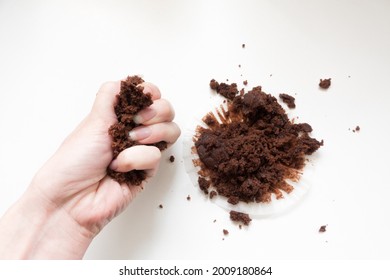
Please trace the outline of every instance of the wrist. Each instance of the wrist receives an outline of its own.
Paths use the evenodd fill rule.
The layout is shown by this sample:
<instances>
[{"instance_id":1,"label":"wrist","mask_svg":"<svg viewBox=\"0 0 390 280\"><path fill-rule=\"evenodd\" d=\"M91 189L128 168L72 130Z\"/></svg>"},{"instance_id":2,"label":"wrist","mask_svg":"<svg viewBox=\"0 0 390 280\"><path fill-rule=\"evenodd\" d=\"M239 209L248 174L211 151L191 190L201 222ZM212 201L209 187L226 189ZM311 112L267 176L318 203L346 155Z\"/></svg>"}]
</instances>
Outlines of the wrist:
<instances>
[{"instance_id":1,"label":"wrist","mask_svg":"<svg viewBox=\"0 0 390 280\"><path fill-rule=\"evenodd\" d=\"M39 194L39 190L34 186L30 186L20 199L9 209L0 221L0 258L13 259L78 259L82 258L94 236L75 221L63 210L61 206L54 205Z\"/></svg>"}]
</instances>

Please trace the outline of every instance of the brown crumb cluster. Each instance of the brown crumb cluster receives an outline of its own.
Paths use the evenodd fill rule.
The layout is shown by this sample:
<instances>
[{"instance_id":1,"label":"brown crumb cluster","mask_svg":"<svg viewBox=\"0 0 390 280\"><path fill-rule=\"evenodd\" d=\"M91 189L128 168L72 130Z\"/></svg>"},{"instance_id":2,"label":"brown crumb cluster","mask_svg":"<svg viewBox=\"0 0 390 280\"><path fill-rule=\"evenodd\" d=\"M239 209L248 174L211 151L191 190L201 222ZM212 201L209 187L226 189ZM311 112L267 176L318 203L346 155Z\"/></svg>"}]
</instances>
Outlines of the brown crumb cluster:
<instances>
[{"instance_id":1,"label":"brown crumb cluster","mask_svg":"<svg viewBox=\"0 0 390 280\"><path fill-rule=\"evenodd\" d=\"M284 93L280 93L282 94L279 94L280 99L288 106L288 108L292 109L296 107L295 102L295 98L292 96Z\"/></svg>"},{"instance_id":2,"label":"brown crumb cluster","mask_svg":"<svg viewBox=\"0 0 390 280\"><path fill-rule=\"evenodd\" d=\"M326 229L327 225L322 225L319 230L320 233L326 232Z\"/></svg>"},{"instance_id":3,"label":"brown crumb cluster","mask_svg":"<svg viewBox=\"0 0 390 280\"><path fill-rule=\"evenodd\" d=\"M231 210L233 211L230 211L230 219L235 222L239 222L245 225L249 225L252 219L250 218L248 214L235 211Z\"/></svg>"},{"instance_id":4,"label":"brown crumb cluster","mask_svg":"<svg viewBox=\"0 0 390 280\"><path fill-rule=\"evenodd\" d=\"M150 93L143 94L143 87L138 85L145 81L137 76L129 76L125 81L121 81L121 88L119 93L117 96L117 102L114 108L118 121L118 122L111 126L108 131L109 134L112 138L112 145L113 157L116 158L120 152L137 144L137 143L129 138L129 132L139 125L132 120L135 114L151 105L153 102ZM146 178L146 172L143 170L133 170L129 172L117 172L107 168L107 174L118 182L133 185L140 185ZM152 144L162 150L167 149L167 142L159 142L159 143Z\"/></svg>"},{"instance_id":5,"label":"brown crumb cluster","mask_svg":"<svg viewBox=\"0 0 390 280\"><path fill-rule=\"evenodd\" d=\"M320 79L319 87L323 89L328 89L330 87L331 83L331 78L327 79Z\"/></svg>"},{"instance_id":6,"label":"brown crumb cluster","mask_svg":"<svg viewBox=\"0 0 390 280\"><path fill-rule=\"evenodd\" d=\"M201 189L206 195L212 190L216 190L217 194L228 198L228 203L235 204L239 202L271 202L271 194L275 194L278 199L283 197L281 190L289 193L294 189L285 179L297 181L306 162L306 155L310 155L320 148L323 143L309 136L312 129L308 123L294 124L289 120L284 110L275 97L263 92L260 86L254 88L248 92L238 91L236 84L228 85L211 80L210 87L229 99L227 111L222 106L218 113L221 123L211 111L202 120L209 126L206 128L199 126L194 137L194 144L200 160L194 163L201 168L198 180Z\"/></svg>"},{"instance_id":7,"label":"brown crumb cluster","mask_svg":"<svg viewBox=\"0 0 390 280\"><path fill-rule=\"evenodd\" d=\"M172 164L175 160L175 158L172 154L169 158L169 160Z\"/></svg>"}]
</instances>

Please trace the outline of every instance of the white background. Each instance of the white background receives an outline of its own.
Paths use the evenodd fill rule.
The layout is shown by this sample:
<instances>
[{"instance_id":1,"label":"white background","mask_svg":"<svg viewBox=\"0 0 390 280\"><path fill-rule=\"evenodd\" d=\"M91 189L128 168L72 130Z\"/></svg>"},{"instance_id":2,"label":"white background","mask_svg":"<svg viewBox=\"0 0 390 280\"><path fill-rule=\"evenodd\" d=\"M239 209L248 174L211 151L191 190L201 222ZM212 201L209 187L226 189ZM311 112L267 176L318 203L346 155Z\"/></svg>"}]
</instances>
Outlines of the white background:
<instances>
[{"instance_id":1,"label":"white background","mask_svg":"<svg viewBox=\"0 0 390 280\"><path fill-rule=\"evenodd\" d=\"M263 85L263 90L276 96L282 92L296 95L297 110L288 111L290 117L299 116L299 121L310 123L314 129L313 136L326 142L316 157L315 176L309 178L312 185L309 193L297 207L280 216L253 220L249 227L241 230L229 220L228 213L206 199L200 191L191 184L183 164L182 136L170 150L165 151L158 175L126 210L106 227L94 241L85 255L86 259L378 259L389 258L390 215L389 150L390 135L388 131L390 97L389 88L390 66L390 2L385 0L367 1L269 1L74 1L0 1L0 214L4 212L23 192L36 172L90 109L96 92L103 81L122 79L127 75L138 74L159 86L164 97L170 100L176 111L176 121L183 131L210 108L211 96L208 83L211 78L238 82L248 80L249 86ZM318 89L319 78L332 78L332 85L326 92ZM326 233L318 234L320 225L328 225ZM362 128L358 134L351 131L357 124ZM167 162L170 155L177 157L174 163ZM225 238L222 229L230 230Z\"/></svg>"}]
</instances>

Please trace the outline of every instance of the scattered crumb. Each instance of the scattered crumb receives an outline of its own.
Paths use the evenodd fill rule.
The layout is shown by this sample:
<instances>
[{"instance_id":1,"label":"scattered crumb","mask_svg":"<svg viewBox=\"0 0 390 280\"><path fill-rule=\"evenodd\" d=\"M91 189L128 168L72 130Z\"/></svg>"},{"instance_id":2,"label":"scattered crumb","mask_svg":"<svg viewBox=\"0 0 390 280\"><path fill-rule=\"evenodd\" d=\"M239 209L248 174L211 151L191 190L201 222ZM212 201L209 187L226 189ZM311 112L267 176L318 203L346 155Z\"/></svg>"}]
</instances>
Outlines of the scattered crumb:
<instances>
[{"instance_id":1,"label":"scattered crumb","mask_svg":"<svg viewBox=\"0 0 390 280\"><path fill-rule=\"evenodd\" d=\"M175 160L175 158L172 154L169 158L169 160L172 164Z\"/></svg>"},{"instance_id":2,"label":"scattered crumb","mask_svg":"<svg viewBox=\"0 0 390 280\"><path fill-rule=\"evenodd\" d=\"M235 211L231 210L233 211L230 211L230 218L232 221L241 222L245 225L249 225L252 219L250 218L248 214Z\"/></svg>"},{"instance_id":3,"label":"scattered crumb","mask_svg":"<svg viewBox=\"0 0 390 280\"><path fill-rule=\"evenodd\" d=\"M326 229L327 225L324 225L320 227L319 232L321 233L326 232Z\"/></svg>"},{"instance_id":4,"label":"scattered crumb","mask_svg":"<svg viewBox=\"0 0 390 280\"><path fill-rule=\"evenodd\" d=\"M288 106L288 108L292 109L296 107L295 102L295 98L290 95L284 93L280 93L282 94L279 94L280 99Z\"/></svg>"},{"instance_id":5,"label":"scattered crumb","mask_svg":"<svg viewBox=\"0 0 390 280\"><path fill-rule=\"evenodd\" d=\"M327 79L320 79L319 87L323 89L328 89L330 87L331 83L331 78Z\"/></svg>"},{"instance_id":6,"label":"scattered crumb","mask_svg":"<svg viewBox=\"0 0 390 280\"><path fill-rule=\"evenodd\" d=\"M217 193L217 192L213 190L213 191L210 192L209 197L211 199L218 194Z\"/></svg>"},{"instance_id":7,"label":"scattered crumb","mask_svg":"<svg viewBox=\"0 0 390 280\"><path fill-rule=\"evenodd\" d=\"M189 194L186 199L189 201L191 200L191 196Z\"/></svg>"},{"instance_id":8,"label":"scattered crumb","mask_svg":"<svg viewBox=\"0 0 390 280\"><path fill-rule=\"evenodd\" d=\"M203 177L199 177L198 179L198 183L201 190L206 194L210 193L209 192L208 189L210 186L210 182Z\"/></svg>"},{"instance_id":9,"label":"scattered crumb","mask_svg":"<svg viewBox=\"0 0 390 280\"><path fill-rule=\"evenodd\" d=\"M274 74L270 74L270 77L274 76L272 75Z\"/></svg>"},{"instance_id":10,"label":"scattered crumb","mask_svg":"<svg viewBox=\"0 0 390 280\"><path fill-rule=\"evenodd\" d=\"M223 233L224 235L228 235L229 233L229 231L225 229L223 229Z\"/></svg>"},{"instance_id":11,"label":"scattered crumb","mask_svg":"<svg viewBox=\"0 0 390 280\"><path fill-rule=\"evenodd\" d=\"M159 208L162 209L163 207L162 203L161 205L160 203Z\"/></svg>"},{"instance_id":12,"label":"scattered crumb","mask_svg":"<svg viewBox=\"0 0 390 280\"><path fill-rule=\"evenodd\" d=\"M243 83L245 86L249 83L248 82L247 80L244 80Z\"/></svg>"},{"instance_id":13,"label":"scattered crumb","mask_svg":"<svg viewBox=\"0 0 390 280\"><path fill-rule=\"evenodd\" d=\"M213 223L216 223L217 220L215 219L214 218Z\"/></svg>"},{"instance_id":14,"label":"scattered crumb","mask_svg":"<svg viewBox=\"0 0 390 280\"><path fill-rule=\"evenodd\" d=\"M244 44L242 44L242 48L245 48L247 46Z\"/></svg>"},{"instance_id":15,"label":"scattered crumb","mask_svg":"<svg viewBox=\"0 0 390 280\"><path fill-rule=\"evenodd\" d=\"M242 229L242 225L240 223L239 228L240 229Z\"/></svg>"}]
</instances>

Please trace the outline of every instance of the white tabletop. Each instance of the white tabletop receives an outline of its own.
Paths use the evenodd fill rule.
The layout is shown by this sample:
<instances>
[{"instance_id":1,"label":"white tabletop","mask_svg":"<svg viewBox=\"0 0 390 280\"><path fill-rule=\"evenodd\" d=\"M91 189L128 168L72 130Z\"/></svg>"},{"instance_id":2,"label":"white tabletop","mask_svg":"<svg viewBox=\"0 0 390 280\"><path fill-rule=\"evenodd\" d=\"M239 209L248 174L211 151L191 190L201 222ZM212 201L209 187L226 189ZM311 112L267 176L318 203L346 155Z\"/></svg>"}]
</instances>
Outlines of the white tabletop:
<instances>
[{"instance_id":1,"label":"white tabletop","mask_svg":"<svg viewBox=\"0 0 390 280\"><path fill-rule=\"evenodd\" d=\"M255 259L259 258L284 259L369 259L388 258L390 250L390 184L388 180L390 151L387 145L390 141L388 129L390 97L389 90L390 64L390 2L385 0L368 1L282 1L158 1L6 1L0 1L0 215L24 192L34 174L78 123L89 111L96 92L103 81L120 79L128 75L139 74L160 87L164 98L170 100L176 111L176 122L182 127L183 135L173 147L164 152L159 172L130 206L104 229L91 245L85 259ZM249 227L240 229L229 220L228 212L211 202L191 183L183 163L183 138L191 125L214 105L208 84L211 78L240 83L248 79L248 88L259 85L270 94L288 93L296 97L296 110L287 110L290 117L299 117L298 121L310 123L314 130L311 135L326 142L315 158L315 175L310 178L311 189L297 207L280 216L254 219ZM318 83L321 78L332 78L332 86L326 91L319 90ZM327 225L327 231L321 235L318 231L321 225ZM358 124L362 130L358 134L352 131ZM174 164L168 161L170 154L176 157ZM230 231L228 236L223 235L223 229Z\"/></svg>"}]
</instances>

